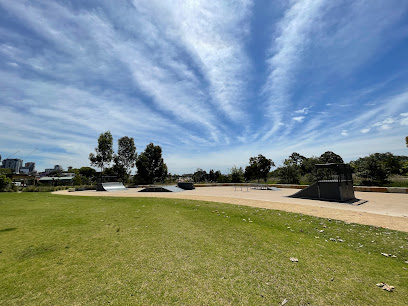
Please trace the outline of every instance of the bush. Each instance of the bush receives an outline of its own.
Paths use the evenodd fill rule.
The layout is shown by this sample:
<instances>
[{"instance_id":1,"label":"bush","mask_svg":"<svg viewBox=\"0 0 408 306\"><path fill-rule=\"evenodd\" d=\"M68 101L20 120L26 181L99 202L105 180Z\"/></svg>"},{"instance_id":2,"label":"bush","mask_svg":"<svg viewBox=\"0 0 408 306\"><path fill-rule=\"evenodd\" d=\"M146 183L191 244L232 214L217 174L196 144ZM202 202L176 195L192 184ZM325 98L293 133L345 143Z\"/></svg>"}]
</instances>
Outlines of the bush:
<instances>
[{"instance_id":1,"label":"bush","mask_svg":"<svg viewBox=\"0 0 408 306\"><path fill-rule=\"evenodd\" d=\"M8 188L11 183L12 182L10 178L9 178L4 175L0 175L0 191L4 191Z\"/></svg>"}]
</instances>

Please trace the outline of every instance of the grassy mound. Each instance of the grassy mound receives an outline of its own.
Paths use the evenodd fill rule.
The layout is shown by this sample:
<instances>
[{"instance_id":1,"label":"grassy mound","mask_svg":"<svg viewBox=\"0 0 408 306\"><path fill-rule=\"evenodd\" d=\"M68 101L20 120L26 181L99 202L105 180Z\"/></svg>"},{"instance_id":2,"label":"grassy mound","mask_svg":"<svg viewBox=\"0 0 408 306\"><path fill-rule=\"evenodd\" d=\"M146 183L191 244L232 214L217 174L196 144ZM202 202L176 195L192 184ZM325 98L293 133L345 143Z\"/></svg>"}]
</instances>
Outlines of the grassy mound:
<instances>
[{"instance_id":1,"label":"grassy mound","mask_svg":"<svg viewBox=\"0 0 408 306\"><path fill-rule=\"evenodd\" d=\"M283 212L217 203L172 199L136 198L101 198L62 196L42 194L0 194L0 304L10 305L33 304L100 304L105 303L132 304L277 304L287 299L291 305L312 304L404 305L407 301L408 289L408 233ZM388 292L376 286L380 281L396 287L393 292ZM385 256L380 253L397 256Z\"/></svg>"}]
</instances>

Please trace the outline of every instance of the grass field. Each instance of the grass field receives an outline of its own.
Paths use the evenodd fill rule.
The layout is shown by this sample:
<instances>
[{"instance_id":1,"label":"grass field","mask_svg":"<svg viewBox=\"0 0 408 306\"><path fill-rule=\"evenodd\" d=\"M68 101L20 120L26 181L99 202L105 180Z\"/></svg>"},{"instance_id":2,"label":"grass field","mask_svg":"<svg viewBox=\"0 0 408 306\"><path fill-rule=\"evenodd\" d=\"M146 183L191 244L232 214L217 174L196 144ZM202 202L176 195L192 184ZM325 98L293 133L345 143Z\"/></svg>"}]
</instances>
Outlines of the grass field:
<instances>
[{"instance_id":1,"label":"grass field","mask_svg":"<svg viewBox=\"0 0 408 306\"><path fill-rule=\"evenodd\" d=\"M23 194L10 194L2 193L0 199L0 305L47 304L51 305L124 304L277 304L287 299L287 305L311 304L316 305L406 305L408 300L408 234L401 232L290 213L217 203L169 199L139 198L102 198L59 196L46 193ZM381 281L396 287L393 292L387 292L376 286ZM380 253L392 254L397 258L385 257ZM291 262L290 257L296 257L299 262Z\"/></svg>"}]
</instances>

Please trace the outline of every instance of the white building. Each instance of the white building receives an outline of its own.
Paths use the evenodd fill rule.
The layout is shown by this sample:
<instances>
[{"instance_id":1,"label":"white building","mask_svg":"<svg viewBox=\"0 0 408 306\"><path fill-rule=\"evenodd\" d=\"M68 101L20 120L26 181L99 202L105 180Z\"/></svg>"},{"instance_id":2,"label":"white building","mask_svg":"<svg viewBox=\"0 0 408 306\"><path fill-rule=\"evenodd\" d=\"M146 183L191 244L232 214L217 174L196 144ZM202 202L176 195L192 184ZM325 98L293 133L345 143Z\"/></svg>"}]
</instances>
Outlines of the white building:
<instances>
[{"instance_id":1,"label":"white building","mask_svg":"<svg viewBox=\"0 0 408 306\"><path fill-rule=\"evenodd\" d=\"M34 172L35 170L35 162L26 162L24 167L21 167L20 169L20 173L28 174Z\"/></svg>"}]
</instances>

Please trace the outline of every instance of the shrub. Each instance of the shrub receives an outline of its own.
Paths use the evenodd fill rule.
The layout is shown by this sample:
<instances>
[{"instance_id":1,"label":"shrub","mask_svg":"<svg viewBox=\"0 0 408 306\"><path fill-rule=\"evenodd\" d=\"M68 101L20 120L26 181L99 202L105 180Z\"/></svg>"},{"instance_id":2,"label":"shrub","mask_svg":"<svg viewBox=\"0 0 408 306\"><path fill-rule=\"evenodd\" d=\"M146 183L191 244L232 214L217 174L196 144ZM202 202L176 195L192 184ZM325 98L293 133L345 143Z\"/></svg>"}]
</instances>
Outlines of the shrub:
<instances>
[{"instance_id":1,"label":"shrub","mask_svg":"<svg viewBox=\"0 0 408 306\"><path fill-rule=\"evenodd\" d=\"M8 188L11 183L12 182L10 178L9 178L4 175L0 175L0 191L4 191Z\"/></svg>"}]
</instances>

